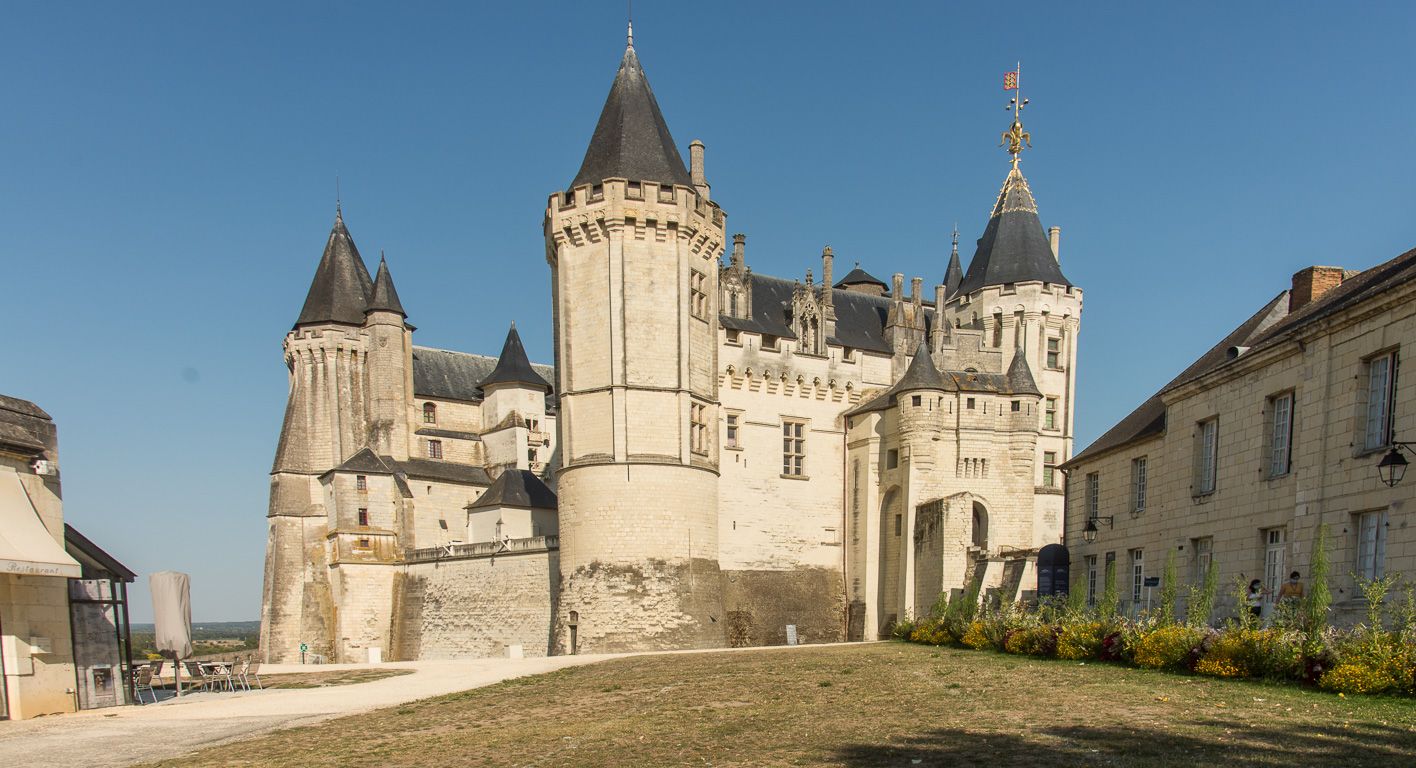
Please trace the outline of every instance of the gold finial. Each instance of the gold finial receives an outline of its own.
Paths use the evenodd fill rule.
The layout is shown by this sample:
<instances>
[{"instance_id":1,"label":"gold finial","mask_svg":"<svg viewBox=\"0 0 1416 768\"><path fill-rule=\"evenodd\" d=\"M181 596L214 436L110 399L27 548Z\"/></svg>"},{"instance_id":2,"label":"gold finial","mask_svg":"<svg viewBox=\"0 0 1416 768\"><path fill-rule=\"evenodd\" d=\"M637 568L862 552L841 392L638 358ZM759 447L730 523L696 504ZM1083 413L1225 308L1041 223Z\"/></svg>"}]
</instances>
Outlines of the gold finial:
<instances>
[{"instance_id":1,"label":"gold finial","mask_svg":"<svg viewBox=\"0 0 1416 768\"><path fill-rule=\"evenodd\" d=\"M1013 112L1014 119L1010 129L1002 134L1003 141L999 146L1008 146L1008 153L1013 156L1012 163L1016 169L1020 153L1025 146L1031 149L1030 137L1029 133L1024 132L1020 117L1021 112L1028 104L1028 100L1021 98L1020 85L1020 74L1021 66L1019 61L1016 71L1005 73L1005 90L1018 91L1005 108Z\"/></svg>"}]
</instances>

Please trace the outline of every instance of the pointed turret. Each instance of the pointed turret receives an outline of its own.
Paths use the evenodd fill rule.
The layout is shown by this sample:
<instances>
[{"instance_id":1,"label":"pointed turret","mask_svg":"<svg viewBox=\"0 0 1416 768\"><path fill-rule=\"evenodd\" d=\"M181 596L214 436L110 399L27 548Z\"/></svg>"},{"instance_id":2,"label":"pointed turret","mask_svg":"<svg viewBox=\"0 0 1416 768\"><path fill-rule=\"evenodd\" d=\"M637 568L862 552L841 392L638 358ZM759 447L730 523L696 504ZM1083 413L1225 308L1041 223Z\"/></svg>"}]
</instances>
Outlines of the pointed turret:
<instances>
[{"instance_id":1,"label":"pointed turret","mask_svg":"<svg viewBox=\"0 0 1416 768\"><path fill-rule=\"evenodd\" d=\"M375 287L337 208L336 219L303 307L295 326L329 323L362 325Z\"/></svg>"},{"instance_id":2,"label":"pointed turret","mask_svg":"<svg viewBox=\"0 0 1416 768\"><path fill-rule=\"evenodd\" d=\"M1071 285L1062 273L1047 236L1040 223L1032 194L1025 178L1014 164L999 195L989 222L968 270L958 288L959 293L970 293L986 286L1033 281L1039 281L1066 286Z\"/></svg>"},{"instance_id":3,"label":"pointed turret","mask_svg":"<svg viewBox=\"0 0 1416 768\"><path fill-rule=\"evenodd\" d=\"M921 343L917 348L911 363L904 374L894 387L892 391L899 392L913 390L928 389L946 391L948 387L933 361L927 343Z\"/></svg>"},{"instance_id":4,"label":"pointed turret","mask_svg":"<svg viewBox=\"0 0 1416 768\"><path fill-rule=\"evenodd\" d=\"M551 385L532 368L518 333L513 322L496 366L492 372L477 385L484 389L490 385L516 383L551 390Z\"/></svg>"},{"instance_id":5,"label":"pointed turret","mask_svg":"<svg viewBox=\"0 0 1416 768\"><path fill-rule=\"evenodd\" d=\"M631 37L580 169L570 188L598 183L611 177L693 187L692 179L678 151L634 50Z\"/></svg>"},{"instance_id":6,"label":"pointed turret","mask_svg":"<svg viewBox=\"0 0 1416 768\"><path fill-rule=\"evenodd\" d=\"M1006 375L1009 388L1012 394L1021 394L1042 397L1042 392L1038 387L1022 349L1015 353Z\"/></svg>"},{"instance_id":7,"label":"pointed turret","mask_svg":"<svg viewBox=\"0 0 1416 768\"><path fill-rule=\"evenodd\" d=\"M375 280L371 297L366 312L383 311L395 312L406 319L407 315L401 304L385 260L382 255Z\"/></svg>"},{"instance_id":8,"label":"pointed turret","mask_svg":"<svg viewBox=\"0 0 1416 768\"><path fill-rule=\"evenodd\" d=\"M953 235L953 244L951 256L947 266L944 284L946 298L951 298L956 295L964 277L958 252L958 233L956 225Z\"/></svg>"}]
</instances>

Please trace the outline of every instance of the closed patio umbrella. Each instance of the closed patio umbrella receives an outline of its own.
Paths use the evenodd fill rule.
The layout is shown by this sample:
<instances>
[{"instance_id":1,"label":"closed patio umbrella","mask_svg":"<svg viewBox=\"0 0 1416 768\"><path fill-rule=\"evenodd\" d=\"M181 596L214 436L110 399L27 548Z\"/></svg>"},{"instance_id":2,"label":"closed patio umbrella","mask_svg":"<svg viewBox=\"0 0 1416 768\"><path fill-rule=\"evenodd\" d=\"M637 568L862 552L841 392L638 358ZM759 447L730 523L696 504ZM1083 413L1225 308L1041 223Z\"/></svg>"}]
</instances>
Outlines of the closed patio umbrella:
<instances>
[{"instance_id":1,"label":"closed patio umbrella","mask_svg":"<svg viewBox=\"0 0 1416 768\"><path fill-rule=\"evenodd\" d=\"M176 673L177 695L181 696L180 673L180 659L192 657L190 606L190 578L188 574L171 571L150 574L150 589L153 601L156 648L160 651L168 651L174 654Z\"/></svg>"}]
</instances>

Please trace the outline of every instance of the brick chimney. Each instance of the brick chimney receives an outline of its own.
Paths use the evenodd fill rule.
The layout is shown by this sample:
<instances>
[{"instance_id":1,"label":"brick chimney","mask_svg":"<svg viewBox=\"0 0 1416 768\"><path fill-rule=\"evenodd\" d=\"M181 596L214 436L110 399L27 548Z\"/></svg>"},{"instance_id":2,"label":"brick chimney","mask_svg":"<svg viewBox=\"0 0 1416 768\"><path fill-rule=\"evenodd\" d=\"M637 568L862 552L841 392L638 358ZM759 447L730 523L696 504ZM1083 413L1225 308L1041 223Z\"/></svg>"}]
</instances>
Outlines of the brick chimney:
<instances>
[{"instance_id":1,"label":"brick chimney","mask_svg":"<svg viewBox=\"0 0 1416 768\"><path fill-rule=\"evenodd\" d=\"M1343 282L1345 271L1339 267L1311 266L1293 274L1288 310L1291 313L1320 297Z\"/></svg>"}]
</instances>

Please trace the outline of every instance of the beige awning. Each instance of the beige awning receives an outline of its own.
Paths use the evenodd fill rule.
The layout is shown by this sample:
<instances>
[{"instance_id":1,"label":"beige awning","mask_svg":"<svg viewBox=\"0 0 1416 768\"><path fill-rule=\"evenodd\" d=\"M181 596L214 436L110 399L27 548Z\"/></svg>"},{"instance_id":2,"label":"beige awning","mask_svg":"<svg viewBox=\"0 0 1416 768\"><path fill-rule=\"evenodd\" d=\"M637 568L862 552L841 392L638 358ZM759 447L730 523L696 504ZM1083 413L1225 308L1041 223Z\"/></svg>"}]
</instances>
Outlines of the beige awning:
<instances>
[{"instance_id":1,"label":"beige awning","mask_svg":"<svg viewBox=\"0 0 1416 768\"><path fill-rule=\"evenodd\" d=\"M23 486L17 473L9 467L0 467L0 573L77 578L81 577L81 566L64 549L46 529Z\"/></svg>"}]
</instances>

